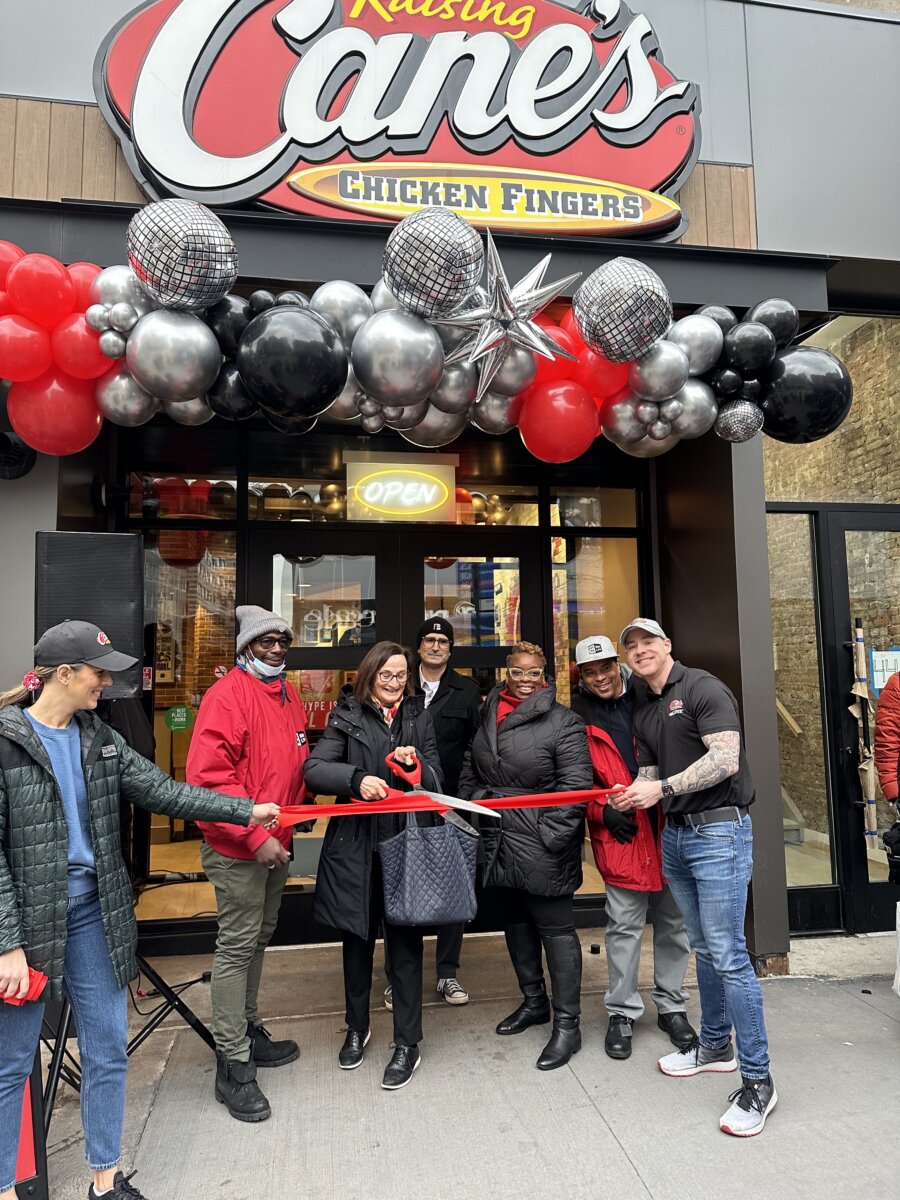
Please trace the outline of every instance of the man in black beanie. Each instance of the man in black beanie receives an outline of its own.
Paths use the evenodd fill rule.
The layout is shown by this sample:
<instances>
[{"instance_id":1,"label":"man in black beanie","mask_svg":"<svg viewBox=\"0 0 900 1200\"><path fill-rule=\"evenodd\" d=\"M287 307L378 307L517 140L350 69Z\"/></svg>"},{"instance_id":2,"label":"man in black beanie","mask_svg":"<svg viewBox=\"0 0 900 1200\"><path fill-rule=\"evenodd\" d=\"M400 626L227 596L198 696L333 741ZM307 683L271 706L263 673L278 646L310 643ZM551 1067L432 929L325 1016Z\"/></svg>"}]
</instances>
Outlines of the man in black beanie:
<instances>
[{"instance_id":1,"label":"man in black beanie","mask_svg":"<svg viewBox=\"0 0 900 1200\"><path fill-rule=\"evenodd\" d=\"M416 651L419 662L418 692L423 695L434 726L446 794L455 796L464 757L479 722L481 706L480 689L474 680L455 671L449 664L454 641L454 629L446 618L435 616L424 621L416 634ZM442 927L438 930L436 953L437 992L451 1005L467 1004L469 997L457 980L463 937L464 927L462 923ZM389 987L385 994L385 1005L392 1006Z\"/></svg>"}]
</instances>

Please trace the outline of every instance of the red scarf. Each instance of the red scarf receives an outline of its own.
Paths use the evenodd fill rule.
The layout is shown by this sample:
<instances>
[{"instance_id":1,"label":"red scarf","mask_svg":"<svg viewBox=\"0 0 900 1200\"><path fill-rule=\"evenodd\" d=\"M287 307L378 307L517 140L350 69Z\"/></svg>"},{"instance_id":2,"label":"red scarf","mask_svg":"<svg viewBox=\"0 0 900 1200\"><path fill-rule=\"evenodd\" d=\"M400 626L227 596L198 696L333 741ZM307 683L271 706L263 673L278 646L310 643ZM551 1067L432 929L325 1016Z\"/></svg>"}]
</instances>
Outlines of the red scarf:
<instances>
[{"instance_id":1,"label":"red scarf","mask_svg":"<svg viewBox=\"0 0 900 1200\"><path fill-rule=\"evenodd\" d=\"M515 696L505 687L500 693L498 702L497 713L497 725L499 726L502 722L511 712L515 711L518 707L528 697L520 698Z\"/></svg>"}]
</instances>

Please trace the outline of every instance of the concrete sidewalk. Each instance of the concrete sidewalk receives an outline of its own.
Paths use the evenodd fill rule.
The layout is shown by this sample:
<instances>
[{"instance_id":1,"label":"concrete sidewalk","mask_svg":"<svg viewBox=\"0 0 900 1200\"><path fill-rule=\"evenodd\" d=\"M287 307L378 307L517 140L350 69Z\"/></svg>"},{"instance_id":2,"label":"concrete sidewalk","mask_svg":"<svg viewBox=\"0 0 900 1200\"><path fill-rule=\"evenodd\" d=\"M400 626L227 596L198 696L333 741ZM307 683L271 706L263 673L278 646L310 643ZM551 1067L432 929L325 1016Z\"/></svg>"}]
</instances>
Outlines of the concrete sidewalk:
<instances>
[{"instance_id":1,"label":"concrete sidewalk","mask_svg":"<svg viewBox=\"0 0 900 1200\"><path fill-rule=\"evenodd\" d=\"M418 1200L457 1193L478 1200L564 1197L568 1200L703 1200L749 1189L757 1196L824 1200L852 1193L870 1200L887 1200L898 1193L893 1152L897 1125L900 1003L890 990L892 939L831 939L798 943L791 966L803 976L765 981L764 990L779 1103L761 1138L743 1141L721 1134L716 1123L739 1076L669 1080L656 1070L656 1058L670 1047L649 1012L636 1030L634 1056L627 1062L613 1062L603 1053L605 957L585 955L584 1048L564 1070L542 1074L533 1067L547 1028L500 1040L492 1027L514 1004L515 988L501 937L467 938L462 975L474 1001L460 1009L427 997L422 1066L404 1091L386 1094L379 1085L390 1050L390 1016L380 1005L381 980L373 988L372 1037L364 1064L354 1072L339 1071L335 1058L342 1039L340 952L331 946L269 953L264 982L267 1020L276 1036L294 1036L302 1045L300 1062L259 1076L273 1107L273 1119L257 1127L238 1124L212 1098L214 1063L205 1045L179 1022L164 1027L133 1057L125 1153L148 1200L185 1200L208 1195L227 1200ZM76 1107L71 1093L62 1097L51 1134L52 1200L79 1200L87 1193ZM189 978L210 964L204 957L158 963L170 981ZM199 1016L208 1013L208 987L197 986L187 994ZM843 959L873 979L841 979ZM644 962L641 984L653 983L649 960ZM598 930L586 932L586 947L602 938ZM697 1016L694 990L688 1012Z\"/></svg>"}]
</instances>

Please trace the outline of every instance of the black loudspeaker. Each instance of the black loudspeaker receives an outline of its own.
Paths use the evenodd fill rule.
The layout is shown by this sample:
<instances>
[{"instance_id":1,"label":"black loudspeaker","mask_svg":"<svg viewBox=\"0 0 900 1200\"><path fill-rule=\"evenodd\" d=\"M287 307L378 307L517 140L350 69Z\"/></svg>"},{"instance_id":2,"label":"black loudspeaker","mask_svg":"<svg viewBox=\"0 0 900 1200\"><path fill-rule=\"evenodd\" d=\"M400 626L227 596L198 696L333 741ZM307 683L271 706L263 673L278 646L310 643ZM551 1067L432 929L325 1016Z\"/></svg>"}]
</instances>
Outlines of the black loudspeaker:
<instances>
[{"instance_id":1,"label":"black loudspeaker","mask_svg":"<svg viewBox=\"0 0 900 1200\"><path fill-rule=\"evenodd\" d=\"M60 532L38 532L36 536L35 574L35 642L49 628L67 619L88 621L99 626L108 636L115 649L138 658L135 667L113 676L113 685L104 691L104 699L138 698L142 692L142 669L144 656L143 579L143 540L141 534L116 534Z\"/></svg>"}]
</instances>

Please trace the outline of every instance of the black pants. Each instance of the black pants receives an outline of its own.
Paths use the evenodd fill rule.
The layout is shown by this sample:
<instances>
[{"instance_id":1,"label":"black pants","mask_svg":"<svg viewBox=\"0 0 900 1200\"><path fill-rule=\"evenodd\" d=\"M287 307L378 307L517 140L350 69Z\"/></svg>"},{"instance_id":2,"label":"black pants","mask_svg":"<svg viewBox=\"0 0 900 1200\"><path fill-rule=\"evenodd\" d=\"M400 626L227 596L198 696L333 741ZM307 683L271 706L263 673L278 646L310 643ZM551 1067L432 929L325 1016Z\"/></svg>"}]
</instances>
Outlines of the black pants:
<instances>
[{"instance_id":1,"label":"black pants","mask_svg":"<svg viewBox=\"0 0 900 1200\"><path fill-rule=\"evenodd\" d=\"M436 980L456 978L459 971L465 923L455 923L439 927L437 931L435 959ZM384 958L384 968L386 976L390 982L390 952L386 942Z\"/></svg>"},{"instance_id":2,"label":"black pants","mask_svg":"<svg viewBox=\"0 0 900 1200\"><path fill-rule=\"evenodd\" d=\"M490 899L501 916L504 927L526 923L532 925L540 936L558 936L575 932L574 920L573 893L555 897L538 896L523 890L509 888L491 888Z\"/></svg>"},{"instance_id":3,"label":"black pants","mask_svg":"<svg viewBox=\"0 0 900 1200\"><path fill-rule=\"evenodd\" d=\"M390 963L388 976L392 986L394 1042L404 1045L417 1045L422 1039L422 1022L423 931L421 927L398 926L384 923L386 953ZM343 935L343 961L346 1011L345 1018L349 1028L362 1032L368 1030L375 941L383 916L383 889L380 858L377 853L373 855L368 938L364 939L346 931Z\"/></svg>"}]
</instances>

